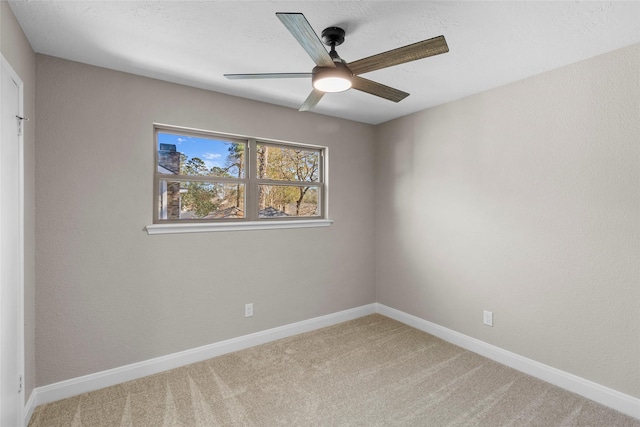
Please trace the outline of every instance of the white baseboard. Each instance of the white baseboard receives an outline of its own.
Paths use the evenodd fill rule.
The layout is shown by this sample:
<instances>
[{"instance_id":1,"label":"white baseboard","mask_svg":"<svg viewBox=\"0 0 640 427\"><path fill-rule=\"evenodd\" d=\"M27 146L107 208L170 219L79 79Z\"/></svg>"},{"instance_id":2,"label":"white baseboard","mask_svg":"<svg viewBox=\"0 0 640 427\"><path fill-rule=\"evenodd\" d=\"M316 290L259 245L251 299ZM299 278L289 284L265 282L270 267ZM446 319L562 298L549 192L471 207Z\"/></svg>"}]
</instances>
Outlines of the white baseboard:
<instances>
[{"instance_id":1,"label":"white baseboard","mask_svg":"<svg viewBox=\"0 0 640 427\"><path fill-rule=\"evenodd\" d=\"M636 418L640 420L640 399L622 393L574 375L543 364L411 315L378 303L367 305L263 331L160 357L56 383L35 388L25 406L25 426L27 426L35 408L39 405L55 401L187 365L225 354L351 320L370 314L378 313L438 337L444 340L503 364Z\"/></svg>"},{"instance_id":2,"label":"white baseboard","mask_svg":"<svg viewBox=\"0 0 640 427\"><path fill-rule=\"evenodd\" d=\"M37 406L140 378L205 360L221 355L333 325L375 313L375 304L367 305L282 326L176 353L112 369L35 388L25 406L25 426L27 425L34 411Z\"/></svg>"},{"instance_id":3,"label":"white baseboard","mask_svg":"<svg viewBox=\"0 0 640 427\"><path fill-rule=\"evenodd\" d=\"M378 303L376 303L376 312L428 333L456 345L527 374L616 410L632 417L640 419L640 399L634 397L566 372L535 361L487 343L414 316Z\"/></svg>"},{"instance_id":4,"label":"white baseboard","mask_svg":"<svg viewBox=\"0 0 640 427\"><path fill-rule=\"evenodd\" d=\"M25 404L23 419L24 419L24 423L23 426L28 426L30 420L37 405L36 402L36 398L37 394L35 388L30 395L29 398Z\"/></svg>"}]
</instances>

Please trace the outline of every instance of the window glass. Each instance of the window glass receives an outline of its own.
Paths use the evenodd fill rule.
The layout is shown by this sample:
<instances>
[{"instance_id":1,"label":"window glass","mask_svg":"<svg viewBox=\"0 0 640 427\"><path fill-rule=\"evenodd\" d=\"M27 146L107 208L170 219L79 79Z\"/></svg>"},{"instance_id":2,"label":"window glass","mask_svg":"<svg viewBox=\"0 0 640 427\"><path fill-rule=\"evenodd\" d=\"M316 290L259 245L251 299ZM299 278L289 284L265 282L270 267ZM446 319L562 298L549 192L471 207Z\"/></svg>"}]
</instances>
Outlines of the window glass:
<instances>
[{"instance_id":1,"label":"window glass","mask_svg":"<svg viewBox=\"0 0 640 427\"><path fill-rule=\"evenodd\" d=\"M190 181L159 180L159 209L158 218L162 220L173 219L187 220L192 219L215 219L244 218L245 192L245 185L241 183L229 183Z\"/></svg>"},{"instance_id":2,"label":"window glass","mask_svg":"<svg viewBox=\"0 0 640 427\"><path fill-rule=\"evenodd\" d=\"M158 172L164 174L174 174L194 176L232 177L243 178L245 174L245 156L246 144L232 141L196 136L181 135L169 133L158 132L157 140L158 148Z\"/></svg>"},{"instance_id":3,"label":"window glass","mask_svg":"<svg viewBox=\"0 0 640 427\"><path fill-rule=\"evenodd\" d=\"M312 217L319 216L318 191L317 187L265 185L259 185L259 218L292 216L295 217Z\"/></svg>"},{"instance_id":4,"label":"window glass","mask_svg":"<svg viewBox=\"0 0 640 427\"><path fill-rule=\"evenodd\" d=\"M320 154L318 150L311 150L303 148L293 147L286 147L257 143L257 171L258 179L280 180L289 181L318 182L319 176Z\"/></svg>"}]
</instances>

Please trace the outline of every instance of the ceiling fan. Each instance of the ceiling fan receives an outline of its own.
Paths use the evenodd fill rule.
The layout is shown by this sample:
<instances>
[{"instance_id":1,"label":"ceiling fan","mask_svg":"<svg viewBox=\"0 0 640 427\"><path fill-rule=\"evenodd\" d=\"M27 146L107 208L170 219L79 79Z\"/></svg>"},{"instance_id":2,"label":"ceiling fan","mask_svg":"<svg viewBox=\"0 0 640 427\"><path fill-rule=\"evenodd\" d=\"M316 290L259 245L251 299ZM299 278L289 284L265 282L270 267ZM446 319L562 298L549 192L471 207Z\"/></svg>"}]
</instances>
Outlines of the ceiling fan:
<instances>
[{"instance_id":1,"label":"ceiling fan","mask_svg":"<svg viewBox=\"0 0 640 427\"><path fill-rule=\"evenodd\" d=\"M448 47L443 35L439 36L348 63L340 58L335 48L344 42L345 32L341 27L327 27L321 34L323 42L331 48L328 52L302 13L276 13L276 15L313 60L317 64L310 73L270 73L248 74L223 74L227 79L266 79L289 78L312 78L313 89L298 111L306 111L314 107L321 99L326 92L340 92L352 88L395 102L399 102L410 94L358 76L369 72L448 52Z\"/></svg>"}]
</instances>

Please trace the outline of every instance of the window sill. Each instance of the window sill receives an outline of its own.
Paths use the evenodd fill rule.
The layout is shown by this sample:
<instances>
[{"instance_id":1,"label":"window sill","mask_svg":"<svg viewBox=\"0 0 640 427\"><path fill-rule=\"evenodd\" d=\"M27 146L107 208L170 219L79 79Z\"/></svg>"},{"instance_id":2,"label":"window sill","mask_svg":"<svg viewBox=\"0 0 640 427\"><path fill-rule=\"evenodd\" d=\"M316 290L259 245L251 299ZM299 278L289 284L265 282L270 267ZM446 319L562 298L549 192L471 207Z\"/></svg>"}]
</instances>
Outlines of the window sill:
<instances>
[{"instance_id":1,"label":"window sill","mask_svg":"<svg viewBox=\"0 0 640 427\"><path fill-rule=\"evenodd\" d=\"M149 235L162 234L193 233L214 232L235 231L258 230L283 229L323 227L331 226L333 220L320 219L322 220L272 221L231 222L211 223L184 223L154 224L146 226L146 230Z\"/></svg>"}]
</instances>

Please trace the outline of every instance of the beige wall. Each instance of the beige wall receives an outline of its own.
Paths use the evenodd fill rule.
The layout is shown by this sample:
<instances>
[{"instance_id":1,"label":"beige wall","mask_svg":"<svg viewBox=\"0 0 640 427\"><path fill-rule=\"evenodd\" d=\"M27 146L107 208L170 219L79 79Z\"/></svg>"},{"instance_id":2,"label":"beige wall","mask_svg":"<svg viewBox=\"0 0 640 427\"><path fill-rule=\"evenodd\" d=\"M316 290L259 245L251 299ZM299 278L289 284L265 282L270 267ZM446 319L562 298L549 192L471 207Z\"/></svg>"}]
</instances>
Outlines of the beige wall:
<instances>
[{"instance_id":1,"label":"beige wall","mask_svg":"<svg viewBox=\"0 0 640 427\"><path fill-rule=\"evenodd\" d=\"M640 45L636 45L390 122L377 127L376 177L377 181L377 252L376 257L377 301L462 333L636 397L640 397L640 190L640 75ZM494 328L482 326L482 310L494 311Z\"/></svg>"},{"instance_id":2,"label":"beige wall","mask_svg":"<svg viewBox=\"0 0 640 427\"><path fill-rule=\"evenodd\" d=\"M37 385L44 385L220 341L229 338L375 302L374 273L374 147L372 126L296 111L45 56L37 55L37 108L39 116L36 132L38 147L36 155L37 221ZM152 222L152 198L154 163L153 122L329 146L330 216L335 222L331 227L323 228L147 236L144 227ZM244 319L244 303L254 302L255 317Z\"/></svg>"},{"instance_id":3,"label":"beige wall","mask_svg":"<svg viewBox=\"0 0 640 427\"><path fill-rule=\"evenodd\" d=\"M35 385L35 272L34 268L35 246L35 173L35 126L36 122L35 107L35 54L17 22L13 13L6 1L0 1L0 49L2 54L22 80L24 92L24 103L23 107L24 115L30 119L25 125L24 132L24 177L25 191L24 202L25 246L24 250L25 266L24 278L25 282L24 296L25 304L24 310L25 320L25 395L27 400Z\"/></svg>"},{"instance_id":4,"label":"beige wall","mask_svg":"<svg viewBox=\"0 0 640 427\"><path fill-rule=\"evenodd\" d=\"M368 303L379 302L639 398L640 320L640 272L638 267L640 231L638 117L640 46L634 46L375 127L286 109L48 57L37 55L37 257L37 385L44 385ZM330 228L150 236L142 228L151 222L153 158L152 122L324 145L330 148L331 217L336 223ZM482 309L494 311L494 328L481 324ZM244 319L242 305L255 302L255 317Z\"/></svg>"}]
</instances>

